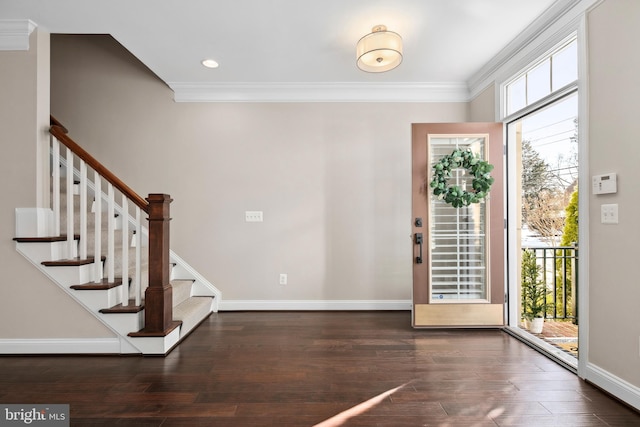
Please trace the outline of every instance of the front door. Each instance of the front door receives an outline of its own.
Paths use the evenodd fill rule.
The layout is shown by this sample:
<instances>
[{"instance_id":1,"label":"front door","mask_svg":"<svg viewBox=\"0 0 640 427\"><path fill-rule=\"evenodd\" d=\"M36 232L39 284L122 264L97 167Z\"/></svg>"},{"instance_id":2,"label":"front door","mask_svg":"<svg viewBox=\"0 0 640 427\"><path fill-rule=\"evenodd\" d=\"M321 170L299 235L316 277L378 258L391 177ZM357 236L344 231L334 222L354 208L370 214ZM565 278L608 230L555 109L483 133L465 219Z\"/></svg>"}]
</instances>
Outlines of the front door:
<instances>
[{"instance_id":1,"label":"front door","mask_svg":"<svg viewBox=\"0 0 640 427\"><path fill-rule=\"evenodd\" d=\"M505 325L505 283L504 279L505 229L503 166L503 132L501 123L440 123L440 124L412 124L412 192L413 234L413 309L412 322L414 327L499 327ZM491 185L488 192L482 190L487 185ZM443 184L438 187L437 178Z\"/></svg>"}]
</instances>

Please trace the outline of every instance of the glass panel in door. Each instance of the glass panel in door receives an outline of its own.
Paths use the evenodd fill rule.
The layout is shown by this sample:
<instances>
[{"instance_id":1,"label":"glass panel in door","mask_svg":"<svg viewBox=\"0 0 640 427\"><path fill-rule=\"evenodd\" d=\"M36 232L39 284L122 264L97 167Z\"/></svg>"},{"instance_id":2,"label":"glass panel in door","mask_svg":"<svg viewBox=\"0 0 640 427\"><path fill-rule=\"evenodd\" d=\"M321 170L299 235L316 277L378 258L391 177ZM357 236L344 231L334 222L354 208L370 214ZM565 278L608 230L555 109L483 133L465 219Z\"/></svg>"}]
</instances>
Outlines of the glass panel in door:
<instances>
[{"instance_id":1,"label":"glass panel in door","mask_svg":"<svg viewBox=\"0 0 640 427\"><path fill-rule=\"evenodd\" d=\"M486 205L484 201L457 208L436 197L431 197L430 202L429 240L431 298L433 302L449 302L463 300L478 300L487 301L487 262ZM487 136L469 136L461 137L439 136L429 136L429 155L431 164L435 164L454 150L471 150L484 160ZM452 175L448 182L450 186L454 185L464 190L471 188L473 177L464 168L452 169Z\"/></svg>"},{"instance_id":2,"label":"glass panel in door","mask_svg":"<svg viewBox=\"0 0 640 427\"><path fill-rule=\"evenodd\" d=\"M510 324L529 334L530 339L543 341L551 351L571 357L578 357L578 312L577 308L579 251L577 215L578 199L578 137L577 126L578 96L575 92L508 125L507 134L510 165L516 170L510 183L509 199L510 223L515 224L509 231L515 233L515 238L510 239L510 279L511 285Z\"/></svg>"}]
</instances>

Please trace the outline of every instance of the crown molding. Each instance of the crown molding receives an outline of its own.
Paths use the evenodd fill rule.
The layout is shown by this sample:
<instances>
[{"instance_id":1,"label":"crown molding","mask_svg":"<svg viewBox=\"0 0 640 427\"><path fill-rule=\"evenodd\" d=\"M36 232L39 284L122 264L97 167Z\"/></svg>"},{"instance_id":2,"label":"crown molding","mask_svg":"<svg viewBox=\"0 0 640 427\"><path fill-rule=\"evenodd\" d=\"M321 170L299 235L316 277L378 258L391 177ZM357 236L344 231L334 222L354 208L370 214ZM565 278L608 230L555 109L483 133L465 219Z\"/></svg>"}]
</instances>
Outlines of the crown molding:
<instances>
[{"instance_id":1,"label":"crown molding","mask_svg":"<svg viewBox=\"0 0 640 427\"><path fill-rule=\"evenodd\" d=\"M35 23L29 20L0 20L0 51L20 51L29 50L29 36L37 26Z\"/></svg>"},{"instance_id":2,"label":"crown molding","mask_svg":"<svg viewBox=\"0 0 640 427\"><path fill-rule=\"evenodd\" d=\"M495 81L498 75L507 67L513 68L513 64L517 62L519 57L526 57L525 62L531 60L533 46L540 36L545 35L549 37L565 32L585 12L602 0L562 0L554 3L524 30L467 81L470 93L470 99L474 98Z\"/></svg>"},{"instance_id":3,"label":"crown molding","mask_svg":"<svg viewBox=\"0 0 640 427\"><path fill-rule=\"evenodd\" d=\"M168 84L174 92L174 98L176 102L469 102L469 92L466 83L451 82L433 83L275 83L205 84L172 82Z\"/></svg>"}]
</instances>

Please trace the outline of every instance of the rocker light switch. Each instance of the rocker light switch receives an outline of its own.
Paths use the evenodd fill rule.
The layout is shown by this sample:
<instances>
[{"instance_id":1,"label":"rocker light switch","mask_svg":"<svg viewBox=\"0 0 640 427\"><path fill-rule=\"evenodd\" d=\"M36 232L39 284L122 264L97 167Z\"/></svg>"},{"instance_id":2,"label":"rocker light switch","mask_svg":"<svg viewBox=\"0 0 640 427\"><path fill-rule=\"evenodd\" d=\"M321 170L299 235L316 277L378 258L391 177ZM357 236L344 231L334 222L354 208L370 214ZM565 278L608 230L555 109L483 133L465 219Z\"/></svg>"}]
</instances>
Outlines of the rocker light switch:
<instances>
[{"instance_id":1,"label":"rocker light switch","mask_svg":"<svg viewBox=\"0 0 640 427\"><path fill-rule=\"evenodd\" d=\"M601 207L601 224L618 224L618 204L602 204Z\"/></svg>"}]
</instances>

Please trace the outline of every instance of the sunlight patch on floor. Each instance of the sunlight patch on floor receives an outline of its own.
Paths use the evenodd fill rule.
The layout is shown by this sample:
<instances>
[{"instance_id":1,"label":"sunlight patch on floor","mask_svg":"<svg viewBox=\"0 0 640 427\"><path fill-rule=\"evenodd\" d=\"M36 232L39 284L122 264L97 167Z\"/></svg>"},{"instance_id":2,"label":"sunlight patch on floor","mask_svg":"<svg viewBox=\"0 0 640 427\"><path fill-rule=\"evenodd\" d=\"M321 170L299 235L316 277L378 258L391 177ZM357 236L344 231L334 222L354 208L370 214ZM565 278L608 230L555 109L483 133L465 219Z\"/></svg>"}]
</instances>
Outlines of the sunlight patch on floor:
<instances>
[{"instance_id":1,"label":"sunlight patch on floor","mask_svg":"<svg viewBox=\"0 0 640 427\"><path fill-rule=\"evenodd\" d=\"M386 398L407 385L409 383L406 383L398 387L391 389L380 394L351 408L336 415L312 427L337 427L342 425L349 420L349 419L364 413L379 404Z\"/></svg>"}]
</instances>

